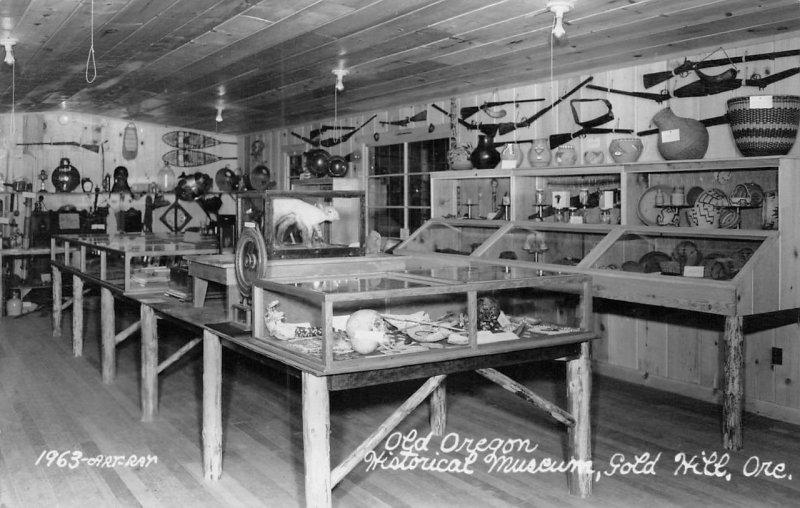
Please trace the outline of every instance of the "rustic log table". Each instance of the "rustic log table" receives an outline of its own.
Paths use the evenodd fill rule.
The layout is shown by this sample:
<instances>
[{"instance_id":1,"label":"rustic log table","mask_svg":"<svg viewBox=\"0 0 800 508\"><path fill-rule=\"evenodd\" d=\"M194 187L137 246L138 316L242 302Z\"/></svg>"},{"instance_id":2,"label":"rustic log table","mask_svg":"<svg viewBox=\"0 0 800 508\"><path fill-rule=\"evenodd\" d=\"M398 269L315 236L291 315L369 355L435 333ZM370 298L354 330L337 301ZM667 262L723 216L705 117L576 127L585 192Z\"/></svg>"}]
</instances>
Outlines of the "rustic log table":
<instances>
[{"instance_id":1,"label":"rustic log table","mask_svg":"<svg viewBox=\"0 0 800 508\"><path fill-rule=\"evenodd\" d=\"M302 421L304 449L306 505L312 507L328 507L332 505L332 489L416 408L429 399L431 431L436 435L444 435L446 421L446 396L445 381L448 374L464 371L474 371L549 413L552 417L566 426L569 434L567 458L576 464L568 477L570 494L587 498L592 490L590 415L591 381L590 338L582 335L558 344L509 353L480 356L386 369L322 376L291 368L302 380ZM425 379L424 383L354 451L336 467L331 470L330 455L330 391L340 390L401 381L410 379ZM203 466L205 479L218 480L222 473L222 345L237 351L273 358L260 341L247 334L237 334L235 326L225 323L218 325L207 325L203 333ZM564 410L497 371L496 367L558 358L567 358L568 409Z\"/></svg>"},{"instance_id":2,"label":"rustic log table","mask_svg":"<svg viewBox=\"0 0 800 508\"><path fill-rule=\"evenodd\" d=\"M232 323L221 323L204 327L203 405L204 473L209 480L221 477L221 345L280 364L301 377L307 506L331 506L331 490L404 419L425 400L430 398L432 431L438 435L444 431L446 403L444 382L448 374L472 370L542 409L569 429L570 492L584 497L590 494L592 480L589 411L591 377L590 342L596 336L591 327L592 298L591 279L585 275L563 274L532 268L511 267L501 262L474 260L430 260L406 256L341 267L332 266L304 276L286 269L280 275L254 282L252 301L252 333ZM337 467L330 468L330 391L409 380L426 378L426 382ZM567 358L568 409L563 409L496 371L494 367L555 358ZM398 327L385 349L370 352L341 347L341 332L360 309L382 316ZM452 329L460 330L444 342L444 334L429 344L424 337L402 327L422 316L460 316ZM310 324L313 336L281 336L283 328L269 324L276 307L284 324L309 322L298 326L305 331ZM513 332L487 328L486 316L499 315L506 308ZM350 342L355 349L356 336Z\"/></svg>"},{"instance_id":3,"label":"rustic log table","mask_svg":"<svg viewBox=\"0 0 800 508\"><path fill-rule=\"evenodd\" d=\"M74 356L82 356L84 338L83 297L85 284L99 286L101 295L101 320L102 378L105 383L111 383L116 375L116 346L141 328L141 320L116 333L114 298L126 298L135 295L163 293L168 286L168 272L153 263L158 259L203 254L217 253L216 241L205 238L193 238L179 235L146 233L148 234L85 235L75 234L53 235L50 249L51 259L53 300L52 321L53 336L61 336L62 312L66 306L62 303L62 274L71 274L73 282L73 296L72 339Z\"/></svg>"}]
</instances>

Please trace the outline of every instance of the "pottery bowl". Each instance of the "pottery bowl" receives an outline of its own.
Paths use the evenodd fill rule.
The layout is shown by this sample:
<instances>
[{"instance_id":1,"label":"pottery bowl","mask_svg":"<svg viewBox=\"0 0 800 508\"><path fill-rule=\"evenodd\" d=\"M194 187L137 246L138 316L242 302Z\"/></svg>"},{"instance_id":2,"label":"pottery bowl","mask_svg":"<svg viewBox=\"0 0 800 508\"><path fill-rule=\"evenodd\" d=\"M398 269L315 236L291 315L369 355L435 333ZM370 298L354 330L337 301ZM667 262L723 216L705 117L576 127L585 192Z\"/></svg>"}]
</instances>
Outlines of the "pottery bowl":
<instances>
[{"instance_id":1,"label":"pottery bowl","mask_svg":"<svg viewBox=\"0 0 800 508\"><path fill-rule=\"evenodd\" d=\"M621 138L610 141L609 152L613 160L618 163L627 163L636 162L639 158L643 150L643 144L641 140L637 138Z\"/></svg>"}]
</instances>

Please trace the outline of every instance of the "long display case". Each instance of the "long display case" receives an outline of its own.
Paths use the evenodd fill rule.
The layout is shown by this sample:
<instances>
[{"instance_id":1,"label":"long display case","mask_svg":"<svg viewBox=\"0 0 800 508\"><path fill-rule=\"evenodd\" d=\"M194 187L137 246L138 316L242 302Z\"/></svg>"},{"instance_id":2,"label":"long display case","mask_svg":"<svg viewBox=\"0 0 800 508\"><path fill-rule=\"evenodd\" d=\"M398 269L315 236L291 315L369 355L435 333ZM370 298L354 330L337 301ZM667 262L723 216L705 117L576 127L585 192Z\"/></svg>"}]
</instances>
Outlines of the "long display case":
<instances>
[{"instance_id":1,"label":"long display case","mask_svg":"<svg viewBox=\"0 0 800 508\"><path fill-rule=\"evenodd\" d=\"M137 233L137 234L92 235L70 234L53 236L51 240L51 262L55 267L73 270L103 286L125 294L135 294L166 291L170 286L170 270L184 255L213 254L218 252L217 238L188 233L178 234Z\"/></svg>"},{"instance_id":2,"label":"long display case","mask_svg":"<svg viewBox=\"0 0 800 508\"><path fill-rule=\"evenodd\" d=\"M515 351L568 343L594 336L590 328L591 296L590 278L579 274L560 274L529 267L513 266L503 263L463 258L457 263L444 256L439 260L416 256L391 256L382 260L378 258L362 264L328 264L329 271L306 276L286 275L258 280L253 287L253 309L253 334L271 354L285 362L319 375L371 370ZM552 303L556 298L560 303L557 309Z\"/></svg>"}]
</instances>

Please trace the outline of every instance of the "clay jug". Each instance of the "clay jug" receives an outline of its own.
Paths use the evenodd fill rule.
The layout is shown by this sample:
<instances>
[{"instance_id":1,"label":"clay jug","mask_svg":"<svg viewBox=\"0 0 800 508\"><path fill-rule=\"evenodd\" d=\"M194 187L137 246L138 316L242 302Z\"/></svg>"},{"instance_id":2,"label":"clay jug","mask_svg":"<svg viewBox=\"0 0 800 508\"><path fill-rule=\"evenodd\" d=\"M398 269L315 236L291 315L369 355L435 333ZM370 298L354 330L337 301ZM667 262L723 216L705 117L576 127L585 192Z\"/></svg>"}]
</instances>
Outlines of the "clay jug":
<instances>
[{"instance_id":1,"label":"clay jug","mask_svg":"<svg viewBox=\"0 0 800 508\"><path fill-rule=\"evenodd\" d=\"M528 154L529 161L532 167L542 167L549 166L551 159L551 151L549 147L549 138L540 138L533 140L531 148Z\"/></svg>"},{"instance_id":2,"label":"clay jug","mask_svg":"<svg viewBox=\"0 0 800 508\"><path fill-rule=\"evenodd\" d=\"M709 139L708 129L700 121L675 115L669 107L658 112L652 119L659 131L657 147L662 157L666 160L697 159L702 159L708 149Z\"/></svg>"},{"instance_id":3,"label":"clay jug","mask_svg":"<svg viewBox=\"0 0 800 508\"><path fill-rule=\"evenodd\" d=\"M479 135L478 145L472 153L470 157L473 167L480 169L491 169L496 167L500 161L500 155L493 145L493 140L484 135Z\"/></svg>"},{"instance_id":4,"label":"clay jug","mask_svg":"<svg viewBox=\"0 0 800 508\"><path fill-rule=\"evenodd\" d=\"M513 169L521 166L523 159L523 153L518 144L512 142L508 142L500 154L501 158L501 167L504 169Z\"/></svg>"},{"instance_id":5,"label":"clay jug","mask_svg":"<svg viewBox=\"0 0 800 508\"><path fill-rule=\"evenodd\" d=\"M8 316L18 316L22 314L22 300L20 299L19 292L15 291L10 299L6 303L6 312Z\"/></svg>"}]
</instances>

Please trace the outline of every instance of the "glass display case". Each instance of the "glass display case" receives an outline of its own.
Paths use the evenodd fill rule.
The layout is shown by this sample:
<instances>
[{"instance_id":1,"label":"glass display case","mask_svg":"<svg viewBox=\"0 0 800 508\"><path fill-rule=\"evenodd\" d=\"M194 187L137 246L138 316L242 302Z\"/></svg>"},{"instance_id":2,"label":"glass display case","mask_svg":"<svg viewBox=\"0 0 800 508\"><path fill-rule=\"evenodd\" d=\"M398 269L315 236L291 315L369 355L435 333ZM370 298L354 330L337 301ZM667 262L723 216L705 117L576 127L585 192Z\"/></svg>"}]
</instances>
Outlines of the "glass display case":
<instances>
[{"instance_id":1,"label":"glass display case","mask_svg":"<svg viewBox=\"0 0 800 508\"><path fill-rule=\"evenodd\" d=\"M664 228L643 226L615 229L580 265L584 272L592 275L597 296L620 300L728 315L740 314L745 315L779 307L777 292L765 290L777 287L779 279L778 234L773 231L718 230L691 228Z\"/></svg>"},{"instance_id":2,"label":"glass display case","mask_svg":"<svg viewBox=\"0 0 800 508\"><path fill-rule=\"evenodd\" d=\"M565 266L577 266L600 241L613 229L605 225L589 224L571 225L529 221L498 221L455 219L431 219L393 251L398 253L407 254L439 253L448 254L470 255L486 259L498 259L517 260Z\"/></svg>"},{"instance_id":3,"label":"glass display case","mask_svg":"<svg viewBox=\"0 0 800 508\"><path fill-rule=\"evenodd\" d=\"M414 253L432 253L453 254L469 256L485 242L508 224L494 221L457 219L431 219L425 223L407 239L395 248L395 252Z\"/></svg>"},{"instance_id":4,"label":"glass display case","mask_svg":"<svg viewBox=\"0 0 800 508\"><path fill-rule=\"evenodd\" d=\"M593 167L531 170L514 171L512 186L513 194L512 219L517 220L533 220L549 222L576 224L620 224L621 191L622 185L621 166L606 166Z\"/></svg>"},{"instance_id":5,"label":"glass display case","mask_svg":"<svg viewBox=\"0 0 800 508\"><path fill-rule=\"evenodd\" d=\"M54 235L51 240L51 260L64 259L63 263L53 263L78 272L82 275L94 279L103 285L127 294L162 292L169 289L171 268L176 267L184 255L213 254L219 251L216 237L202 237L197 233L172 234L142 233L144 234L84 235L76 234Z\"/></svg>"},{"instance_id":6,"label":"glass display case","mask_svg":"<svg viewBox=\"0 0 800 508\"><path fill-rule=\"evenodd\" d=\"M365 248L365 192L356 190L317 190L313 191L279 191L245 192L237 195L237 232L246 227L252 227L260 231L264 239L268 259L289 259L363 255Z\"/></svg>"},{"instance_id":7,"label":"glass display case","mask_svg":"<svg viewBox=\"0 0 800 508\"><path fill-rule=\"evenodd\" d=\"M427 262L415 257L396 256L386 261L395 265L387 270L345 270L325 275L263 279L256 282L253 289L253 321L253 335L266 348L283 361L320 375L386 368L557 345L590 338L591 287L589 277L578 274L566 275L547 272L538 269L464 258L462 263ZM408 260L405 268L396 267L398 258Z\"/></svg>"},{"instance_id":8,"label":"glass display case","mask_svg":"<svg viewBox=\"0 0 800 508\"><path fill-rule=\"evenodd\" d=\"M444 172L431 175L431 218L503 219L508 220L512 212L511 205L511 179L509 170L465 170Z\"/></svg>"},{"instance_id":9,"label":"glass display case","mask_svg":"<svg viewBox=\"0 0 800 508\"><path fill-rule=\"evenodd\" d=\"M577 266L608 234L611 228L598 225L587 224L575 225L564 225L542 222L519 221L511 223L475 251L477 256L488 259L511 259L564 266Z\"/></svg>"}]
</instances>

